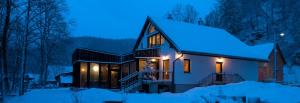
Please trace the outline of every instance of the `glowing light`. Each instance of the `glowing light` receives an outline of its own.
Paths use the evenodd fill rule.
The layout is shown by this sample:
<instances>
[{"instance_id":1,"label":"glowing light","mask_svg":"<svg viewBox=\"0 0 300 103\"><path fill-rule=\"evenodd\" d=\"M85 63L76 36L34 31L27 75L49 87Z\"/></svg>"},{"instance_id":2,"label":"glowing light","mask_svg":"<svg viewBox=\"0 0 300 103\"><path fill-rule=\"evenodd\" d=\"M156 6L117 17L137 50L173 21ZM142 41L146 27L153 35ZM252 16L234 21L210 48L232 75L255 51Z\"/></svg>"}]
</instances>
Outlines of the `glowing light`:
<instances>
[{"instance_id":1,"label":"glowing light","mask_svg":"<svg viewBox=\"0 0 300 103\"><path fill-rule=\"evenodd\" d=\"M181 53L176 53L175 57L178 58L182 57L184 55Z\"/></svg>"},{"instance_id":2,"label":"glowing light","mask_svg":"<svg viewBox=\"0 0 300 103\"><path fill-rule=\"evenodd\" d=\"M87 71L83 68L80 70L83 72Z\"/></svg>"},{"instance_id":3,"label":"glowing light","mask_svg":"<svg viewBox=\"0 0 300 103\"><path fill-rule=\"evenodd\" d=\"M98 72L99 71L99 67L98 66L94 66L93 69L93 71Z\"/></svg>"},{"instance_id":4,"label":"glowing light","mask_svg":"<svg viewBox=\"0 0 300 103\"><path fill-rule=\"evenodd\" d=\"M215 59L217 60L215 61L220 62L224 62L224 59L221 57L219 57Z\"/></svg>"},{"instance_id":5,"label":"glowing light","mask_svg":"<svg viewBox=\"0 0 300 103\"><path fill-rule=\"evenodd\" d=\"M162 56L162 59L165 60L169 59L169 56Z\"/></svg>"},{"instance_id":6,"label":"glowing light","mask_svg":"<svg viewBox=\"0 0 300 103\"><path fill-rule=\"evenodd\" d=\"M151 59L152 62L156 62L158 60L156 59Z\"/></svg>"},{"instance_id":7,"label":"glowing light","mask_svg":"<svg viewBox=\"0 0 300 103\"><path fill-rule=\"evenodd\" d=\"M285 34L284 33L280 33L280 35L282 38Z\"/></svg>"}]
</instances>

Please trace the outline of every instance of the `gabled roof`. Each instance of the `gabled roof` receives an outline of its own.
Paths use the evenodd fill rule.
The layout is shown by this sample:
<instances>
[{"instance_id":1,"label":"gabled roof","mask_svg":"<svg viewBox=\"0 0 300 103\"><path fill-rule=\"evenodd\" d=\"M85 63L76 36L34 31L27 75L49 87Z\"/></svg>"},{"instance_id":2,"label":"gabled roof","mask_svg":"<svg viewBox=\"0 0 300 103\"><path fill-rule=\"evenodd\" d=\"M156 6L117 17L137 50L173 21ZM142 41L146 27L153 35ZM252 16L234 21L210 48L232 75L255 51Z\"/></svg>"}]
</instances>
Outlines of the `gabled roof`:
<instances>
[{"instance_id":1,"label":"gabled roof","mask_svg":"<svg viewBox=\"0 0 300 103\"><path fill-rule=\"evenodd\" d=\"M189 53L209 55L217 56L230 57L241 58L255 60L267 61L271 51L272 51L273 47L273 43L255 46L249 46L232 35L226 31L222 29L209 27L201 25L187 23L176 21L169 20L165 19L159 19L151 17L147 17L144 27L135 47L136 49L140 41L139 39L142 38L146 25L150 22L155 26L157 30L161 32L161 33L175 48L178 52Z\"/></svg>"}]
</instances>

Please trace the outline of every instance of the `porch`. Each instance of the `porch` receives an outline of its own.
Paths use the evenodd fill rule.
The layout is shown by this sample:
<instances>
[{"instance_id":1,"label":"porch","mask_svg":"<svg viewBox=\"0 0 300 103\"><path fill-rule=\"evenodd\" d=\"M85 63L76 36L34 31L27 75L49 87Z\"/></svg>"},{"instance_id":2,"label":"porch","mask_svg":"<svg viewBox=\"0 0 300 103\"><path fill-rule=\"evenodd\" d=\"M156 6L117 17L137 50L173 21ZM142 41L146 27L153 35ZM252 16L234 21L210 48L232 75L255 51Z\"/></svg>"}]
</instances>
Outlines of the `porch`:
<instances>
[{"instance_id":1,"label":"porch","mask_svg":"<svg viewBox=\"0 0 300 103\"><path fill-rule=\"evenodd\" d=\"M234 73L212 73L208 75L198 83L200 87L201 86L217 85L221 85L229 83L234 83L244 81L246 80L243 78L238 74Z\"/></svg>"},{"instance_id":2,"label":"porch","mask_svg":"<svg viewBox=\"0 0 300 103\"><path fill-rule=\"evenodd\" d=\"M159 93L157 92L171 91L169 90L172 83L171 79L166 78L162 79L156 79L155 80L156 76L148 72L139 72L137 71L125 77L120 79L121 87L121 89L125 92L129 92L140 91L149 93L150 92ZM169 72L167 73L171 73L173 72ZM163 73L162 71L161 73Z\"/></svg>"}]
</instances>

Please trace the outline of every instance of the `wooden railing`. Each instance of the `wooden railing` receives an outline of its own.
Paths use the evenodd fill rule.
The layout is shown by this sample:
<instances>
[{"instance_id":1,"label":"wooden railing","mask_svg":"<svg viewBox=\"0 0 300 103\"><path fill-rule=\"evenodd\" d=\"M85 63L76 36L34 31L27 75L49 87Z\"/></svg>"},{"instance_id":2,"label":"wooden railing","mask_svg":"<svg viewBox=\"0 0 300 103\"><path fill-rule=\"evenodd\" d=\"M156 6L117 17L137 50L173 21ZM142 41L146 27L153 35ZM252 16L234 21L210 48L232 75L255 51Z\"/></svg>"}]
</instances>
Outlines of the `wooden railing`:
<instances>
[{"instance_id":1,"label":"wooden railing","mask_svg":"<svg viewBox=\"0 0 300 103\"><path fill-rule=\"evenodd\" d=\"M246 79L243 79L239 74L233 73L235 74L229 73L211 73L199 82L199 86L204 86L213 85L218 84L216 85L221 84L232 83L244 81Z\"/></svg>"},{"instance_id":2,"label":"wooden railing","mask_svg":"<svg viewBox=\"0 0 300 103\"><path fill-rule=\"evenodd\" d=\"M135 55L135 57L160 57L160 49L158 48L150 48L150 49L136 50Z\"/></svg>"},{"instance_id":3,"label":"wooden railing","mask_svg":"<svg viewBox=\"0 0 300 103\"><path fill-rule=\"evenodd\" d=\"M121 89L125 92L129 92L133 90L135 88L137 88L141 86L142 82L141 78L139 74L141 73L137 71L135 72L130 74L119 80L121 84Z\"/></svg>"},{"instance_id":4,"label":"wooden railing","mask_svg":"<svg viewBox=\"0 0 300 103\"><path fill-rule=\"evenodd\" d=\"M142 83L147 83L162 82L166 82L164 83L170 82L172 77L171 77L172 72L166 72L169 74L169 75L168 79L164 78L157 78L155 77L159 75L159 72L155 73L151 73L153 74L146 72L141 72L135 71L137 72L134 72L126 76L119 80L121 84L121 89L125 92L130 92L136 90L138 90L140 86L141 88ZM165 72L163 72L163 73L167 73Z\"/></svg>"}]
</instances>

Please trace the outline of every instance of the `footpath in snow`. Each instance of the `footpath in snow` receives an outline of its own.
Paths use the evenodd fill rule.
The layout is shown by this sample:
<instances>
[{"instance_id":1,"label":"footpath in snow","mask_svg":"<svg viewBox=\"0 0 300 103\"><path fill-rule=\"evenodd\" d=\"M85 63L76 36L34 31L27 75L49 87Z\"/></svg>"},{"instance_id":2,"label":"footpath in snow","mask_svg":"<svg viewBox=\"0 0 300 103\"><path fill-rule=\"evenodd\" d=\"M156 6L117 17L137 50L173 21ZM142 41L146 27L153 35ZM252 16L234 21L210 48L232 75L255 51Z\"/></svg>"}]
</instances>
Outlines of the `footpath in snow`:
<instances>
[{"instance_id":1,"label":"footpath in snow","mask_svg":"<svg viewBox=\"0 0 300 103\"><path fill-rule=\"evenodd\" d=\"M8 103L101 103L105 101L124 101L127 103L196 103L215 102L215 100L222 102L233 102L237 101L233 97L242 97L244 96L248 98L260 98L261 102L272 103L300 103L300 87L295 87L287 86L274 83L264 83L248 81L243 82L224 85L204 87L197 87L187 91L183 93L162 93L156 94L134 93L129 93L113 92L108 90L102 89L89 89L78 92L71 91L69 88L59 89L51 89L33 90L27 93L23 96L10 97L5 101Z\"/></svg>"}]
</instances>

